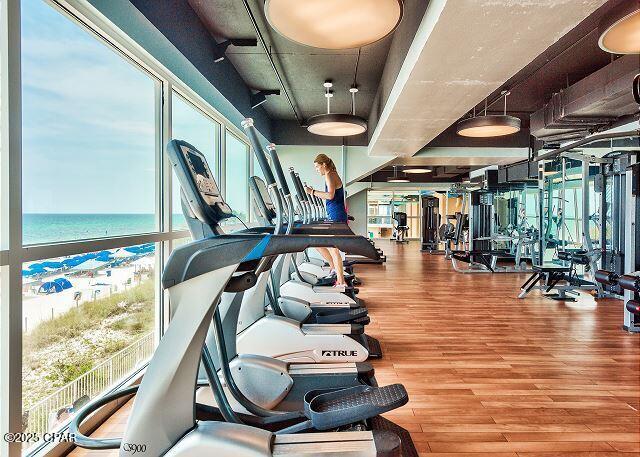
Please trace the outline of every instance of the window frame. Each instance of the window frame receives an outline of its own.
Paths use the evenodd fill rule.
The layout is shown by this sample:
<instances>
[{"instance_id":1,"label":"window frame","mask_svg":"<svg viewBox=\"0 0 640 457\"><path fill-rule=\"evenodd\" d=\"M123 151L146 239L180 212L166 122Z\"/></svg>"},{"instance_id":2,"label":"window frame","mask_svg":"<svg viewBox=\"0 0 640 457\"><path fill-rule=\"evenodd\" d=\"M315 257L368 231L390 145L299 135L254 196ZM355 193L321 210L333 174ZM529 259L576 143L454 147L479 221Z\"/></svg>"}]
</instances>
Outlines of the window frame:
<instances>
[{"instance_id":1,"label":"window frame","mask_svg":"<svg viewBox=\"0 0 640 457\"><path fill-rule=\"evenodd\" d=\"M253 170L252 164L251 149L249 142L244 136L239 136L230 129L228 131L225 127L223 142L224 140L224 147L222 155L224 166L224 174L221 166L221 175L219 181L221 181L221 191L226 201L227 199L227 187L226 176L227 154L227 150L226 146L227 140L227 135L233 136L236 140L245 145L247 154L247 163L246 167L247 177L246 187L247 193L247 206L244 212L248 216L248 220L243 222L247 223L252 222L251 209L251 198L248 180ZM243 228L244 226L240 221L236 220L238 224L230 224L226 226L231 232L231 230ZM237 209L232 207L235 215Z\"/></svg>"},{"instance_id":2,"label":"window frame","mask_svg":"<svg viewBox=\"0 0 640 457\"><path fill-rule=\"evenodd\" d=\"M0 321L2 333L0 347L0 434L21 429L22 406L22 264L26 262L153 242L156 246L156 271L160 273L171 251L173 242L191 236L188 230L172 231L172 181L171 168L165 153L166 144L172 137L171 112L173 91L218 124L218 135L216 173L222 189L224 190L226 133L231 133L248 147L248 177L252 174L253 164L249 142L243 131L230 122L196 92L158 61L148 52L85 0L40 0L88 32L137 68L153 78L155 86L155 127L156 131L155 166L155 215L157 219L157 230L150 233L98 238L22 246L22 182L21 117L21 0L0 0L0 51L3 57L0 69L0 164L0 265L2 276ZM156 274L156 345L168 324L168 299L161 286L161 274ZM0 444L0 455L11 457L22 456L20 443L9 444L2 440ZM29 455L41 454L52 449L53 445L40 445L30 450ZM144 372L144 368L123 383L132 383ZM251 214L249 195L247 214Z\"/></svg>"}]
</instances>

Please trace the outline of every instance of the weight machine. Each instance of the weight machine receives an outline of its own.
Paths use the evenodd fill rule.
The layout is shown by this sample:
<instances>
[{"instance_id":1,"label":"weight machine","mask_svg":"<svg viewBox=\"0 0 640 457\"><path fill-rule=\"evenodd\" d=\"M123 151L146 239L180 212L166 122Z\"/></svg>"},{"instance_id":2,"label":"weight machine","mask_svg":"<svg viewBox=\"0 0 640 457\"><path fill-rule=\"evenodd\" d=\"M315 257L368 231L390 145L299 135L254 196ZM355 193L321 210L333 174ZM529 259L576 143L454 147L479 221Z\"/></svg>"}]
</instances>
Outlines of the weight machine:
<instances>
[{"instance_id":1,"label":"weight machine","mask_svg":"<svg viewBox=\"0 0 640 457\"><path fill-rule=\"evenodd\" d=\"M408 240L406 240L406 235L409 231L409 227L407 224L407 214L404 212L393 212L394 230L394 235L393 239L398 243L408 243Z\"/></svg>"},{"instance_id":2,"label":"weight machine","mask_svg":"<svg viewBox=\"0 0 640 457\"><path fill-rule=\"evenodd\" d=\"M439 209L439 199L434 196L421 195L421 215L422 219L421 242L421 251L428 251L431 253L438 250L439 240L440 242L439 235L440 218Z\"/></svg>"},{"instance_id":3,"label":"weight machine","mask_svg":"<svg viewBox=\"0 0 640 457\"><path fill-rule=\"evenodd\" d=\"M533 257L538 233L527 221L524 193L528 186L523 182L504 182L498 185L497 170L486 170L476 189L468 192L470 205L469 216L469 245L465 250L451 251L450 258L455 270L462 273L505 273L529 271L527 260ZM497 203L501 204L499 209Z\"/></svg>"},{"instance_id":4,"label":"weight machine","mask_svg":"<svg viewBox=\"0 0 640 457\"><path fill-rule=\"evenodd\" d=\"M597 297L624 295L624 329L631 332L640 332L640 304L637 287L640 282L636 279L640 274L640 255L637 247L640 242L639 218L640 210L640 174L638 157L640 153L640 129L626 131L597 134L553 151L540 154L536 161L547 161L541 169L541 193L545 196L541 201L541 211L545 216L541 221L541 230L544 235L540 242L545 262L535 266L538 271L538 278L523 285L521 297L533 288L558 291L559 299L571 294L576 295L578 290L594 290ZM579 241L571 238L571 216L578 221ZM609 149L609 153L592 155L585 152L586 148L596 150ZM580 199L575 199L576 189L580 191ZM537 280L546 284L535 287ZM571 204L572 188L575 201ZM550 260L549 251L555 253ZM553 236L553 224L557 235Z\"/></svg>"},{"instance_id":5,"label":"weight machine","mask_svg":"<svg viewBox=\"0 0 640 457\"><path fill-rule=\"evenodd\" d=\"M619 186L628 191L622 193L619 200L624 202L621 207L625 209L625 215L618 227L614 223L612 228L623 228L619 236L624 236L624 250L621 256L617 255L610 255L611 261L604 263L610 246L613 248L616 234L613 229L612 243L603 250L603 266L607 265L614 268L599 270L596 274L596 280L608 290L612 290L618 294L623 294L624 311L622 328L628 332L640 333L640 248L640 193L640 161L637 153L629 156L625 172L620 179ZM621 271L630 272L622 275ZM615 172L617 167L611 167ZM612 217L616 212L612 210ZM614 180L613 185L617 185Z\"/></svg>"},{"instance_id":6,"label":"weight machine","mask_svg":"<svg viewBox=\"0 0 640 457\"><path fill-rule=\"evenodd\" d=\"M451 260L453 250L468 250L468 244L469 220L467 211L470 192L462 185L457 184L445 194L445 204L446 222L439 227L438 234L439 239L444 243L445 253L445 260ZM453 214L449 214L449 197L462 197L462 204L460 210Z\"/></svg>"}]
</instances>

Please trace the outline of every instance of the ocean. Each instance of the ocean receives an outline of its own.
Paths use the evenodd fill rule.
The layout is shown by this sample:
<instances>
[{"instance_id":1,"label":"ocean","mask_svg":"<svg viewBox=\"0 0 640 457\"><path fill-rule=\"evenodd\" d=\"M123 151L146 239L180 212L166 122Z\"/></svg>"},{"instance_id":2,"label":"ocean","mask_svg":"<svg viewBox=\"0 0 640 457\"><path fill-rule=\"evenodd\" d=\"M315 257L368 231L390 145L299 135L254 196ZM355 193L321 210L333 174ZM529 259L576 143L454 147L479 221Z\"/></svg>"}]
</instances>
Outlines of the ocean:
<instances>
[{"instance_id":1,"label":"ocean","mask_svg":"<svg viewBox=\"0 0 640 457\"><path fill-rule=\"evenodd\" d=\"M37 244L66 241L147 233L156 231L155 215L151 214L37 214L23 214L23 244ZM173 229L185 229L186 225L182 214L173 214Z\"/></svg>"}]
</instances>

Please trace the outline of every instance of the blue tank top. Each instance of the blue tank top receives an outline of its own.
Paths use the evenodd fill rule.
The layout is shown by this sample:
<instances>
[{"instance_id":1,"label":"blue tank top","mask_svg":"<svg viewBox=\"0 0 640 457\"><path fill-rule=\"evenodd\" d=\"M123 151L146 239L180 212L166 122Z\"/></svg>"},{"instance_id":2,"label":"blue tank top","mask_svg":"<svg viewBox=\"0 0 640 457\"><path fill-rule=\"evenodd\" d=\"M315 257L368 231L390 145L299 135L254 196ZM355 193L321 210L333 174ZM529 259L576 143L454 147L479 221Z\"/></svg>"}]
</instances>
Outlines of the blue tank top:
<instances>
[{"instance_id":1,"label":"blue tank top","mask_svg":"<svg viewBox=\"0 0 640 457\"><path fill-rule=\"evenodd\" d=\"M326 200L326 207L327 213L329 220L336 222L347 222L348 218L345 206L344 199L344 191L343 186L339 188L335 189L334 197L330 200ZM326 184L325 186L325 191L328 191Z\"/></svg>"}]
</instances>

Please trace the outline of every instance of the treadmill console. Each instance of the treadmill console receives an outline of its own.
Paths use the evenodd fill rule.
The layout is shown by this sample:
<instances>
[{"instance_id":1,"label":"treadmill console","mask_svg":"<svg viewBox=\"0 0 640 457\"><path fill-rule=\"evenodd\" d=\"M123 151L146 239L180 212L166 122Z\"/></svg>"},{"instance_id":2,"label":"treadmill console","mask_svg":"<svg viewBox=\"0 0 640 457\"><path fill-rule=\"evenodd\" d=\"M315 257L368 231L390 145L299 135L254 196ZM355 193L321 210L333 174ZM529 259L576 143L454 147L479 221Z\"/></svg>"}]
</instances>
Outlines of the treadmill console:
<instances>
[{"instance_id":1,"label":"treadmill console","mask_svg":"<svg viewBox=\"0 0 640 457\"><path fill-rule=\"evenodd\" d=\"M193 180L197 188L205 203L211 206L215 206L224 212L232 213L231 210L222 197L216 182L203 154L199 151L192 149L185 145L181 145L180 149L184 157L187 164Z\"/></svg>"}]
</instances>

